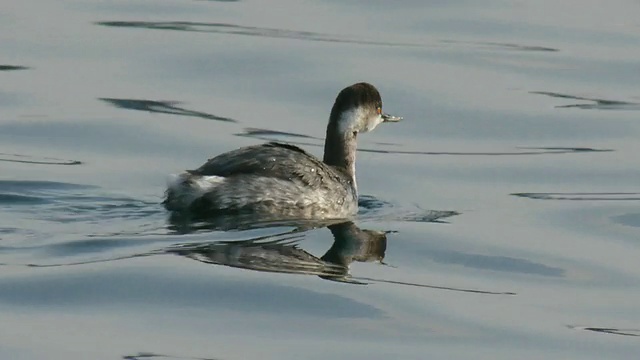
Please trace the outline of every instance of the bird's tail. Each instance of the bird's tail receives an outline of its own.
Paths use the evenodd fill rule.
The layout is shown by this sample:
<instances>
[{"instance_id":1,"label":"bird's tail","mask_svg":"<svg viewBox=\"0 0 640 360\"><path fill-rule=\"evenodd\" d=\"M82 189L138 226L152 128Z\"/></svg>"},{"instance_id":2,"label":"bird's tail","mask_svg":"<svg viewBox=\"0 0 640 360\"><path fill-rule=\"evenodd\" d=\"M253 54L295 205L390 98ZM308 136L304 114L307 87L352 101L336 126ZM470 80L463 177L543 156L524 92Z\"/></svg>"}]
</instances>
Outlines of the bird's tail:
<instances>
[{"instance_id":1,"label":"bird's tail","mask_svg":"<svg viewBox=\"0 0 640 360\"><path fill-rule=\"evenodd\" d=\"M171 174L167 180L167 189L165 193L165 199L163 203L166 209L172 211L185 211L189 209L191 205L195 200L199 199L216 186L224 181L224 177L216 176L205 176L186 172L181 174Z\"/></svg>"}]
</instances>

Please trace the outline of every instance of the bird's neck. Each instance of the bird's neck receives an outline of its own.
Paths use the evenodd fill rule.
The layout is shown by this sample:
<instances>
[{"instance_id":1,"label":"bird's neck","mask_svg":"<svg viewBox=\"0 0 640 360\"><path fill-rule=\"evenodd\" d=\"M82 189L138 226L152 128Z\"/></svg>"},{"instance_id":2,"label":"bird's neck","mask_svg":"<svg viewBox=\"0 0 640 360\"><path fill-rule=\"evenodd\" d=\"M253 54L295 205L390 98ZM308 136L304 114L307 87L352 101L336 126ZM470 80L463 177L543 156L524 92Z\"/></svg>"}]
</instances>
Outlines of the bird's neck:
<instances>
[{"instance_id":1,"label":"bird's neck","mask_svg":"<svg viewBox=\"0 0 640 360\"><path fill-rule=\"evenodd\" d=\"M323 162L329 165L341 168L352 180L354 190L356 187L355 165L356 157L356 134L349 131L342 131L341 127L335 122L330 122L327 128L324 150L324 155Z\"/></svg>"}]
</instances>

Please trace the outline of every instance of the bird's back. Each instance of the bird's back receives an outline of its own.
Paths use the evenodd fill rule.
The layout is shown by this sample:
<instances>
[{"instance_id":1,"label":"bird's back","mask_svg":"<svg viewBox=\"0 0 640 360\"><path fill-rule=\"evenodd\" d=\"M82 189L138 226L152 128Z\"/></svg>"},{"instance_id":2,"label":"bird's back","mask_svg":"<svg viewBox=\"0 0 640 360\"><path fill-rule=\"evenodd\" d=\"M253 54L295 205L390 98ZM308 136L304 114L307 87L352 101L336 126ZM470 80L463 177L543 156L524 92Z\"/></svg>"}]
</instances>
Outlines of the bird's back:
<instances>
[{"instance_id":1,"label":"bird's back","mask_svg":"<svg viewBox=\"0 0 640 360\"><path fill-rule=\"evenodd\" d=\"M299 180L311 187L322 186L322 183L330 180L341 181L344 175L338 170L325 164L320 160L296 146L292 145L274 142L241 148L222 154L210 159L198 169L188 172L195 175L229 177L244 174L273 177L288 180Z\"/></svg>"}]
</instances>

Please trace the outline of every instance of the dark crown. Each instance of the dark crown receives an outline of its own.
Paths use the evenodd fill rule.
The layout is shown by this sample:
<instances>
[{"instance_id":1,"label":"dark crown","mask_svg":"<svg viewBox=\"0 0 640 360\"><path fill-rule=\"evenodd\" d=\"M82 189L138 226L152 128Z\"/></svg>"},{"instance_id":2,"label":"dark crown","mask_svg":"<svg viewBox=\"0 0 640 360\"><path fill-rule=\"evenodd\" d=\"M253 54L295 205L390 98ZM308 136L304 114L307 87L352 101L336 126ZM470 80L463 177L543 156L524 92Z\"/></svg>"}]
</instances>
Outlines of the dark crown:
<instances>
[{"instance_id":1,"label":"dark crown","mask_svg":"<svg viewBox=\"0 0 640 360\"><path fill-rule=\"evenodd\" d=\"M363 82L352 85L341 90L336 99L331 111L330 118L332 121L336 121L342 112L361 106L370 106L375 109L375 108L382 107L382 102L380 94L374 86L368 83Z\"/></svg>"}]
</instances>

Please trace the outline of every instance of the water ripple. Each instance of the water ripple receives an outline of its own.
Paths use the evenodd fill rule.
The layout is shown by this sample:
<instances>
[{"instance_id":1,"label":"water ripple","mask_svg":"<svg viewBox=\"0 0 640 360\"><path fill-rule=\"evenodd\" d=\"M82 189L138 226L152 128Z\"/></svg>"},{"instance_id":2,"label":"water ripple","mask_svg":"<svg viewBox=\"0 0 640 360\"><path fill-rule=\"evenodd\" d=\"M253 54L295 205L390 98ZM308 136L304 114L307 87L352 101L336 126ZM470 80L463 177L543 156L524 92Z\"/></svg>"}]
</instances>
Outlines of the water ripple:
<instances>
[{"instance_id":1,"label":"water ripple","mask_svg":"<svg viewBox=\"0 0 640 360\"><path fill-rule=\"evenodd\" d=\"M480 41L476 42L470 41L444 40L441 40L442 43L459 44L473 45L477 45L486 47L491 48L498 48L506 50L519 51L547 52L557 52L561 50L554 48L542 46L523 45L511 43L493 42L486 42Z\"/></svg>"},{"instance_id":2,"label":"water ripple","mask_svg":"<svg viewBox=\"0 0 640 360\"><path fill-rule=\"evenodd\" d=\"M560 146L544 147L518 146L515 151L464 151L422 151L379 149L358 147L357 151L361 152L404 155L422 155L435 156L439 155L458 156L523 156L538 155L561 154L591 153L596 152L612 152L616 150L612 149L603 149L587 147L564 147ZM277 139L276 137L295 138L304 138L318 140L322 139L303 134L285 132L274 130L247 128L243 132L234 134L235 136L244 137L248 137L264 141L273 141L275 140L289 144L301 146L306 146L323 147L324 143L318 143ZM386 145L394 145L392 144L383 144Z\"/></svg>"},{"instance_id":3,"label":"water ripple","mask_svg":"<svg viewBox=\"0 0 640 360\"><path fill-rule=\"evenodd\" d=\"M607 334L616 335L629 336L636 337L640 337L640 329L624 329L608 327L600 327L578 326L570 325L566 327L571 329L588 331Z\"/></svg>"},{"instance_id":4,"label":"water ripple","mask_svg":"<svg viewBox=\"0 0 640 360\"><path fill-rule=\"evenodd\" d=\"M304 134L288 132L267 129L261 128L256 128L250 127L244 129L242 133L237 133L232 135L241 137L245 137L256 138L260 139L263 138L276 137L278 136L291 138L304 138L320 140L325 140L320 138Z\"/></svg>"},{"instance_id":5,"label":"water ripple","mask_svg":"<svg viewBox=\"0 0 640 360\"><path fill-rule=\"evenodd\" d=\"M23 224L25 228L15 227L6 232L13 238L21 234L27 234L21 238L34 237L33 233L28 231L34 227L34 222L47 222L48 231L37 234L41 238L52 238L58 235L54 229L59 228L61 224L66 237L71 234L80 234L87 237L93 236L102 229L113 229L114 223L118 224L121 229L124 222L129 224L136 229L127 233L137 235L151 231L156 232L164 227L162 220L163 211L158 202L153 200L146 200L110 193L95 186L79 184L45 181L0 180L0 204L7 214L0 212L0 216L21 216L30 220ZM145 220L155 216L158 220L154 223ZM41 224L37 229L43 229Z\"/></svg>"},{"instance_id":6,"label":"water ripple","mask_svg":"<svg viewBox=\"0 0 640 360\"><path fill-rule=\"evenodd\" d=\"M179 21L98 21L97 25L112 27L135 28L182 31L240 35L273 38L296 39L301 40L325 42L358 44L367 45L396 46L425 46L420 44L385 42L364 40L306 31L300 31L272 28L245 26L227 23L214 23Z\"/></svg>"},{"instance_id":7,"label":"water ripple","mask_svg":"<svg viewBox=\"0 0 640 360\"><path fill-rule=\"evenodd\" d=\"M49 202L47 200L39 197L22 195L17 194L5 193L0 193L0 204L22 204L26 205L45 204Z\"/></svg>"},{"instance_id":8,"label":"water ripple","mask_svg":"<svg viewBox=\"0 0 640 360\"><path fill-rule=\"evenodd\" d=\"M274 38L293 39L311 41L368 45L403 47L425 47L434 48L455 45L473 46L481 49L496 50L536 52L558 52L560 49L542 46L523 45L519 44L487 41L473 42L474 41L441 40L428 43L415 43L368 40L345 36L305 31L301 31L273 28L246 26L228 23L214 23L179 21L101 21L94 23L101 26L131 28L142 28L147 29L213 33Z\"/></svg>"},{"instance_id":9,"label":"water ripple","mask_svg":"<svg viewBox=\"0 0 640 360\"><path fill-rule=\"evenodd\" d=\"M155 353L147 352L140 352L134 355L126 355L122 356L122 360L153 360L160 359L164 360L167 359L172 360L170 359L179 360L218 360L218 358L214 358L188 357L171 355ZM205 0L208 1L238 1L236 0Z\"/></svg>"},{"instance_id":10,"label":"water ripple","mask_svg":"<svg viewBox=\"0 0 640 360\"><path fill-rule=\"evenodd\" d=\"M8 71L25 70L30 69L29 67L17 65L0 65L0 71Z\"/></svg>"},{"instance_id":11,"label":"water ripple","mask_svg":"<svg viewBox=\"0 0 640 360\"><path fill-rule=\"evenodd\" d=\"M208 113L199 111L191 110L175 105L182 104L178 101L163 101L157 100L137 99L115 98L99 98L99 99L112 105L124 109L168 114L202 118L212 120L227 122L237 122L237 120Z\"/></svg>"},{"instance_id":12,"label":"water ripple","mask_svg":"<svg viewBox=\"0 0 640 360\"><path fill-rule=\"evenodd\" d=\"M78 160L66 160L57 158L47 157L38 157L29 155L19 154L0 153L0 161L8 162L23 163L31 164L48 165L80 165L83 163Z\"/></svg>"},{"instance_id":13,"label":"water ripple","mask_svg":"<svg viewBox=\"0 0 640 360\"><path fill-rule=\"evenodd\" d=\"M92 185L69 183L50 181L41 181L19 180L0 180L0 190L23 191L48 190L75 190L96 189L97 187Z\"/></svg>"},{"instance_id":14,"label":"water ripple","mask_svg":"<svg viewBox=\"0 0 640 360\"><path fill-rule=\"evenodd\" d=\"M629 102L625 101L601 99L602 98L593 98L583 97L559 93L540 91L532 91L531 94L545 95L556 98L589 101L593 103L589 104L573 104L556 106L556 108L574 108L585 109L608 110L631 110L635 111L640 110L640 103Z\"/></svg>"},{"instance_id":15,"label":"water ripple","mask_svg":"<svg viewBox=\"0 0 640 360\"><path fill-rule=\"evenodd\" d=\"M509 195L526 198L540 200L561 200L584 201L627 201L631 200L635 201L640 200L640 193L630 192L605 192L601 193L595 192L591 193L585 192L587 193L513 193Z\"/></svg>"}]
</instances>

